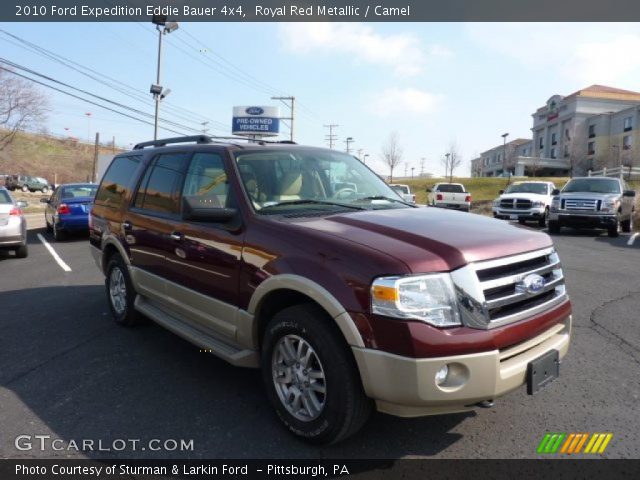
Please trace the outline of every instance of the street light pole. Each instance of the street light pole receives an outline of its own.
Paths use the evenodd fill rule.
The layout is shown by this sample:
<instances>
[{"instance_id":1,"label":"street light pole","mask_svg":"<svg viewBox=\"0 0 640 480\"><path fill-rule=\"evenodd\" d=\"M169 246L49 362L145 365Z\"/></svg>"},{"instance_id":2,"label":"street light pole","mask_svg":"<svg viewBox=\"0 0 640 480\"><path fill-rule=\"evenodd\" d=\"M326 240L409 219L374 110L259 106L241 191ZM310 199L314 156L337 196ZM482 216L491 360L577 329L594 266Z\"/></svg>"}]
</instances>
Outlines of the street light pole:
<instances>
[{"instance_id":1,"label":"street light pole","mask_svg":"<svg viewBox=\"0 0 640 480\"><path fill-rule=\"evenodd\" d=\"M506 140L509 134L508 132L501 135L503 139L503 174L506 166ZM510 170L509 172L509 177L510 175Z\"/></svg>"},{"instance_id":2,"label":"street light pole","mask_svg":"<svg viewBox=\"0 0 640 480\"><path fill-rule=\"evenodd\" d=\"M366 161L367 157L371 156L368 154L364 154L363 159L363 164L367 165L366 164Z\"/></svg>"},{"instance_id":3,"label":"street light pole","mask_svg":"<svg viewBox=\"0 0 640 480\"><path fill-rule=\"evenodd\" d=\"M152 18L152 23L154 23L158 32L158 47L156 83L151 86L150 92L153 96L155 101L154 128L154 140L157 140L158 134L159 111L160 101L168 95L170 91L169 89L163 91L163 89L160 83L161 79L162 51L162 44L163 36L172 32L178 29L178 22L167 22L167 17L162 15L154 15Z\"/></svg>"},{"instance_id":4,"label":"street light pole","mask_svg":"<svg viewBox=\"0 0 640 480\"><path fill-rule=\"evenodd\" d=\"M346 153L350 153L350 144L356 141L352 138L354 137L347 137L345 141L346 145Z\"/></svg>"}]
</instances>

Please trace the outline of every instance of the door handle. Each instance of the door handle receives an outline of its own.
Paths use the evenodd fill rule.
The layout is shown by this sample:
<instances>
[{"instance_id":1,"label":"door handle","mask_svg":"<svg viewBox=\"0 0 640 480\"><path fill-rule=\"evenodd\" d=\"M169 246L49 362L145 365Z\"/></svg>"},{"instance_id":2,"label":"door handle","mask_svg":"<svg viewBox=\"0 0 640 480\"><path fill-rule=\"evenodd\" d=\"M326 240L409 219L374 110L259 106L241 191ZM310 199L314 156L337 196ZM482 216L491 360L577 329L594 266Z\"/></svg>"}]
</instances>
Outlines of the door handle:
<instances>
[{"instance_id":1,"label":"door handle","mask_svg":"<svg viewBox=\"0 0 640 480\"><path fill-rule=\"evenodd\" d=\"M180 242L184 240L184 236L182 233L178 232L172 232L169 236L171 240L175 241L176 242Z\"/></svg>"},{"instance_id":2,"label":"door handle","mask_svg":"<svg viewBox=\"0 0 640 480\"><path fill-rule=\"evenodd\" d=\"M122 224L122 228L126 231L131 231L133 227L133 225L128 221L124 221Z\"/></svg>"}]
</instances>

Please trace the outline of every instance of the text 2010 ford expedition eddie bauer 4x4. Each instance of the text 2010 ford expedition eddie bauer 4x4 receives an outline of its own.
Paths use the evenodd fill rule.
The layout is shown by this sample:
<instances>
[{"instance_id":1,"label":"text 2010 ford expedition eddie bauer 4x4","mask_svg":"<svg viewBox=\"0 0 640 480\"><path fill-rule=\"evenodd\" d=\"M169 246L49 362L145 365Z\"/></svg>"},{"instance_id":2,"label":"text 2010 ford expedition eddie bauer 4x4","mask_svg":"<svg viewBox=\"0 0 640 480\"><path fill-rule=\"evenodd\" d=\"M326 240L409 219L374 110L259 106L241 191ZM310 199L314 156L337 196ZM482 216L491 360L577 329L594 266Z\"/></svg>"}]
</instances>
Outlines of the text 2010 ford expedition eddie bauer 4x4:
<instances>
[{"instance_id":1,"label":"text 2010 ford expedition eddie bauer 4x4","mask_svg":"<svg viewBox=\"0 0 640 480\"><path fill-rule=\"evenodd\" d=\"M373 407L396 416L415 416L464 411L525 385L532 394L558 376L559 361L568 350L571 328L571 310L557 253L548 235L484 217L408 206L374 173L352 156L331 150L280 144L223 144L202 136L146 142L114 158L99 187L90 219L90 240L95 259L105 274L108 303L117 323L132 326L140 313L235 365L261 368L267 395L283 423L295 434L315 443L336 442L354 433L364 424Z\"/></svg>"}]
</instances>

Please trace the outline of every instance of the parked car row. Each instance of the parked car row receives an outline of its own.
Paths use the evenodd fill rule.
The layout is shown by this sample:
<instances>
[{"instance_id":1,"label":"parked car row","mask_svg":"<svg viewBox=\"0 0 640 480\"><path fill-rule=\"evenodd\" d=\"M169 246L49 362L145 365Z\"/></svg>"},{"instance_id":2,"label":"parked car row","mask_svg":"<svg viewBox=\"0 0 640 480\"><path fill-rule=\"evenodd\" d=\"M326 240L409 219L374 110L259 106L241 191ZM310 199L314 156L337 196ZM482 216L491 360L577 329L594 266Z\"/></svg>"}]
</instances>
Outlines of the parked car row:
<instances>
[{"instance_id":1,"label":"parked car row","mask_svg":"<svg viewBox=\"0 0 640 480\"><path fill-rule=\"evenodd\" d=\"M7 175L4 180L6 188L11 191L18 190L25 192L33 192L40 191L46 194L51 190L51 185L45 178L27 175Z\"/></svg>"}]
</instances>

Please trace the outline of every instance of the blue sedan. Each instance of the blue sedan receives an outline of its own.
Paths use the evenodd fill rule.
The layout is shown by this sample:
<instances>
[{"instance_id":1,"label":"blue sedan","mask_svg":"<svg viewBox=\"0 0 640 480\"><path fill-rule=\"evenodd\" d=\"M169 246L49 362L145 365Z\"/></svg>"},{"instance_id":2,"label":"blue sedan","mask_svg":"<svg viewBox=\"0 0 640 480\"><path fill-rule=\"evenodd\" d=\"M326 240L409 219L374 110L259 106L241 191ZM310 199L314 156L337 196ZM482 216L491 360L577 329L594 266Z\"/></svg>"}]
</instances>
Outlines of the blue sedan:
<instances>
[{"instance_id":1,"label":"blue sedan","mask_svg":"<svg viewBox=\"0 0 640 480\"><path fill-rule=\"evenodd\" d=\"M89 183L75 183L73 184L64 184L57 187L52 194L50 198L43 198L42 202L47 204L45 210L45 219L47 230L52 232L56 241L62 240L67 233L76 232L88 232L88 215L96 193L97 185Z\"/></svg>"}]
</instances>

